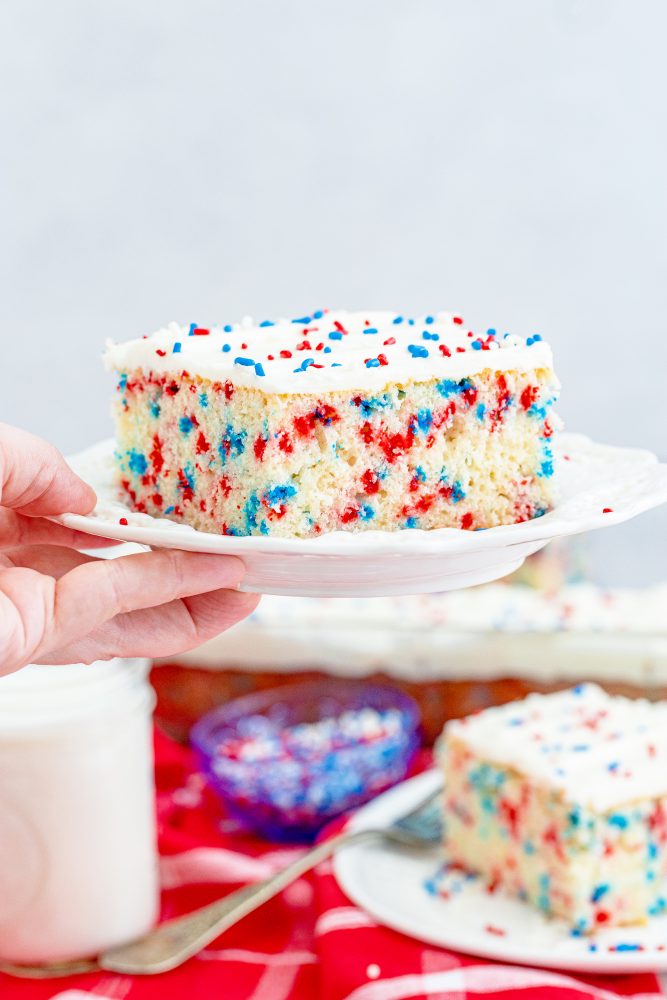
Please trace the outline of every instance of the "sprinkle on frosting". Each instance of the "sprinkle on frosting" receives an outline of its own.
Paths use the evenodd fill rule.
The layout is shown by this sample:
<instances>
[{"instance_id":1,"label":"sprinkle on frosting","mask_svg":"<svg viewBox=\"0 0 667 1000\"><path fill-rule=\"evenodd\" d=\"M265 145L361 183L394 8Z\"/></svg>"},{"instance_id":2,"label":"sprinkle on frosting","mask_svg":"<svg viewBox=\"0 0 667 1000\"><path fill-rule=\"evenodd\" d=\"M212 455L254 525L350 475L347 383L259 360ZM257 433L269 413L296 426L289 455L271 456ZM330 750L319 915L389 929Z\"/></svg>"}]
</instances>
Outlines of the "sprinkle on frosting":
<instances>
[{"instance_id":1,"label":"sprinkle on frosting","mask_svg":"<svg viewBox=\"0 0 667 1000\"><path fill-rule=\"evenodd\" d=\"M293 319L263 320L257 324L248 316L240 322L206 327L193 322L183 327L173 323L148 336L120 344L108 343L105 358L108 369L126 371L134 369L180 374L184 370L216 381L229 377L237 385L256 386L267 392L301 392L359 388L381 388L391 382L421 381L431 377L461 378L488 369L499 371L552 368L551 352L538 333L525 339L489 328L482 336L465 329L462 318L443 312L417 317L378 311L349 313L320 310ZM383 352L375 354L368 350L374 336L382 343ZM307 355L296 365L291 360L296 351ZM494 351L493 362L487 355Z\"/></svg>"},{"instance_id":2,"label":"sprinkle on frosting","mask_svg":"<svg viewBox=\"0 0 667 1000\"><path fill-rule=\"evenodd\" d=\"M448 723L447 731L453 735L460 734L470 748L481 757L517 769L543 784L560 788L568 801L588 803L600 811L612 809L633 800L667 794L667 708L664 704L609 696L598 685L587 683L557 694L545 695L534 694L522 701L487 710L479 715Z\"/></svg>"}]
</instances>

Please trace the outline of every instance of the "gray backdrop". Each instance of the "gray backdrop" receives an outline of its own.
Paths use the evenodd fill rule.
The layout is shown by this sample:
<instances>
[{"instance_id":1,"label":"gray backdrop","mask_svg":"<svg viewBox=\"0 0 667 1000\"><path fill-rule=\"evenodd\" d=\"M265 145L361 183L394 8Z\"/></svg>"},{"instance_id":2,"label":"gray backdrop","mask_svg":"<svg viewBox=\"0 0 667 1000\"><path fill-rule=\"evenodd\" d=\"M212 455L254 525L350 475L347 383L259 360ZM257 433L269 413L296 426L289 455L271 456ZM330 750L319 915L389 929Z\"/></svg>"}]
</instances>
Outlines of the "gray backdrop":
<instances>
[{"instance_id":1,"label":"gray backdrop","mask_svg":"<svg viewBox=\"0 0 667 1000\"><path fill-rule=\"evenodd\" d=\"M101 370L99 355L104 339L135 337L173 319L206 323L244 315L298 314L321 305L459 311L473 324L542 334L553 343L564 388L560 410L569 427L613 443L646 446L667 456L664 398L667 394L667 223L665 110L667 5L661 0L189 0L6 0L0 7L0 133L3 149L0 315L1 417L49 437L67 452L108 434L111 381ZM667 513L661 511L590 538L595 574L611 583L645 583L665 576Z\"/></svg>"}]
</instances>

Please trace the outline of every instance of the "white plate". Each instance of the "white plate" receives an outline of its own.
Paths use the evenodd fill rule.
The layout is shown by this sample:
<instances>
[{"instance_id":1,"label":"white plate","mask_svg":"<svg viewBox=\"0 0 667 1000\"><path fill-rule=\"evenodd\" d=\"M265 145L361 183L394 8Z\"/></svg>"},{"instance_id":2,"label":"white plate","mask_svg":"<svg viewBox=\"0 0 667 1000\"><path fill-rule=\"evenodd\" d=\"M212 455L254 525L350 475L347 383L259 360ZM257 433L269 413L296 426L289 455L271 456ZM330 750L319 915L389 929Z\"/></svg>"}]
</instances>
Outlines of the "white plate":
<instances>
[{"instance_id":1,"label":"white plate","mask_svg":"<svg viewBox=\"0 0 667 1000\"><path fill-rule=\"evenodd\" d=\"M135 513L119 500L112 478L114 441L108 439L68 459L73 468L96 489L100 501L90 516L66 514L57 520L83 532L151 546L239 555L247 565L243 590L270 594L316 596L383 596L451 590L496 580L519 568L525 558L554 538L619 523L667 501L667 465L661 465L650 452L595 444L581 435L561 435L557 448L562 458L558 482L559 501L551 512L536 520L474 532L455 529L336 532L310 539L290 539L255 536L238 537L205 533L164 518ZM121 526L120 517L129 522Z\"/></svg>"},{"instance_id":2,"label":"white plate","mask_svg":"<svg viewBox=\"0 0 667 1000\"><path fill-rule=\"evenodd\" d=\"M613 974L667 971L667 916L653 918L645 927L608 929L589 937L573 937L564 921L547 918L528 904L500 893L488 894L479 880L453 872L441 877L440 886L451 891L447 900L427 888L443 865L442 851L436 848L425 854L384 847L378 841L342 849L334 859L334 872L343 892L382 924L430 944L499 961L575 971ZM442 777L434 769L397 786L359 811L350 824L353 830L386 825L409 810L436 788ZM639 947L643 950L623 950L623 946Z\"/></svg>"}]
</instances>

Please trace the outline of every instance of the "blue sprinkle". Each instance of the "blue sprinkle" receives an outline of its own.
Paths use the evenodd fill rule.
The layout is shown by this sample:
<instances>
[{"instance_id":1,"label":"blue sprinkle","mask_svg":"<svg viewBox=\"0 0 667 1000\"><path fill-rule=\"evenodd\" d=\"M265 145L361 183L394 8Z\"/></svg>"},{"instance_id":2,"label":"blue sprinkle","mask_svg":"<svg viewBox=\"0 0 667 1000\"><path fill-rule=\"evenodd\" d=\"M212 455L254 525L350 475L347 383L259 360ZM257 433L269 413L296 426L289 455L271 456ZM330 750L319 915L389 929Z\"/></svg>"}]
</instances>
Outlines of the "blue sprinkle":
<instances>
[{"instance_id":1,"label":"blue sprinkle","mask_svg":"<svg viewBox=\"0 0 667 1000\"><path fill-rule=\"evenodd\" d=\"M269 327L275 325L274 321L265 320L261 322L260 321L259 327L262 328Z\"/></svg>"},{"instance_id":2,"label":"blue sprinkle","mask_svg":"<svg viewBox=\"0 0 667 1000\"><path fill-rule=\"evenodd\" d=\"M166 515L172 513L175 509L173 505L169 506L170 507L165 508L164 513Z\"/></svg>"},{"instance_id":3,"label":"blue sprinkle","mask_svg":"<svg viewBox=\"0 0 667 1000\"><path fill-rule=\"evenodd\" d=\"M484 403L478 403L476 410L476 414L477 418L481 423L484 419L486 408Z\"/></svg>"},{"instance_id":4,"label":"blue sprinkle","mask_svg":"<svg viewBox=\"0 0 667 1000\"><path fill-rule=\"evenodd\" d=\"M341 363L334 363L330 366L333 367L340 367L342 366Z\"/></svg>"},{"instance_id":5,"label":"blue sprinkle","mask_svg":"<svg viewBox=\"0 0 667 1000\"><path fill-rule=\"evenodd\" d=\"M185 435L189 434L193 427L192 419L188 416L181 416L179 420L179 428L181 432Z\"/></svg>"},{"instance_id":6,"label":"blue sprinkle","mask_svg":"<svg viewBox=\"0 0 667 1000\"><path fill-rule=\"evenodd\" d=\"M657 844L651 842L648 846L648 855L650 859L655 859L658 854L658 849Z\"/></svg>"},{"instance_id":7,"label":"blue sprinkle","mask_svg":"<svg viewBox=\"0 0 667 1000\"><path fill-rule=\"evenodd\" d=\"M206 392L202 391L199 396L199 401L201 408L208 408L208 396Z\"/></svg>"},{"instance_id":8,"label":"blue sprinkle","mask_svg":"<svg viewBox=\"0 0 667 1000\"><path fill-rule=\"evenodd\" d=\"M174 342L172 351L174 354L182 352L181 351L181 343L179 342Z\"/></svg>"},{"instance_id":9,"label":"blue sprinkle","mask_svg":"<svg viewBox=\"0 0 667 1000\"><path fill-rule=\"evenodd\" d=\"M418 519L412 516L408 517L405 523L405 527L410 529L417 528L418 524Z\"/></svg>"},{"instance_id":10,"label":"blue sprinkle","mask_svg":"<svg viewBox=\"0 0 667 1000\"><path fill-rule=\"evenodd\" d=\"M226 353L230 352L231 348L230 344L226 343L222 345L222 353Z\"/></svg>"},{"instance_id":11,"label":"blue sprinkle","mask_svg":"<svg viewBox=\"0 0 667 1000\"><path fill-rule=\"evenodd\" d=\"M425 318L425 322L428 326L429 325L433 324L434 320L434 316L426 316Z\"/></svg>"},{"instance_id":12,"label":"blue sprinkle","mask_svg":"<svg viewBox=\"0 0 667 1000\"><path fill-rule=\"evenodd\" d=\"M595 887L591 895L591 902L596 903L608 892L610 888L609 884L604 883Z\"/></svg>"},{"instance_id":13,"label":"blue sprinkle","mask_svg":"<svg viewBox=\"0 0 667 1000\"><path fill-rule=\"evenodd\" d=\"M572 693L576 695L580 695L584 693L586 686L585 684L578 684L572 688Z\"/></svg>"},{"instance_id":14,"label":"blue sprinkle","mask_svg":"<svg viewBox=\"0 0 667 1000\"><path fill-rule=\"evenodd\" d=\"M422 336L424 340L439 341L440 338L438 333L432 333L428 331L423 331Z\"/></svg>"},{"instance_id":15,"label":"blue sprinkle","mask_svg":"<svg viewBox=\"0 0 667 1000\"><path fill-rule=\"evenodd\" d=\"M642 945L635 943L620 943L614 946L613 946L612 950L616 952L625 952L638 951L642 950Z\"/></svg>"},{"instance_id":16,"label":"blue sprinkle","mask_svg":"<svg viewBox=\"0 0 667 1000\"><path fill-rule=\"evenodd\" d=\"M159 404L156 400L152 400L149 405L150 411L152 416L156 418L160 415L161 409Z\"/></svg>"},{"instance_id":17,"label":"blue sprinkle","mask_svg":"<svg viewBox=\"0 0 667 1000\"><path fill-rule=\"evenodd\" d=\"M370 505L366 504L360 507L358 516L362 520L367 521L373 519L375 516L375 511Z\"/></svg>"},{"instance_id":18,"label":"blue sprinkle","mask_svg":"<svg viewBox=\"0 0 667 1000\"><path fill-rule=\"evenodd\" d=\"M148 463L146 457L141 453L131 449L128 453L128 465L130 470L137 475L144 475L148 468Z\"/></svg>"},{"instance_id":19,"label":"blue sprinkle","mask_svg":"<svg viewBox=\"0 0 667 1000\"><path fill-rule=\"evenodd\" d=\"M370 328L365 328L363 331L364 334L377 334L378 332L377 328L369 327Z\"/></svg>"},{"instance_id":20,"label":"blue sprinkle","mask_svg":"<svg viewBox=\"0 0 667 1000\"><path fill-rule=\"evenodd\" d=\"M261 363L256 363L255 366L255 371L256 375L261 377L265 376L265 372L263 367Z\"/></svg>"},{"instance_id":21,"label":"blue sprinkle","mask_svg":"<svg viewBox=\"0 0 667 1000\"><path fill-rule=\"evenodd\" d=\"M324 312L322 310L318 310L313 313L313 318L318 320L322 318L324 316Z\"/></svg>"},{"instance_id":22,"label":"blue sprinkle","mask_svg":"<svg viewBox=\"0 0 667 1000\"><path fill-rule=\"evenodd\" d=\"M223 331L227 333L228 333L232 332L233 328L233 326L228 324L223 327Z\"/></svg>"},{"instance_id":23,"label":"blue sprinkle","mask_svg":"<svg viewBox=\"0 0 667 1000\"><path fill-rule=\"evenodd\" d=\"M416 415L417 425L420 431L426 434L432 425L432 414L431 410L427 408L420 409Z\"/></svg>"},{"instance_id":24,"label":"blue sprinkle","mask_svg":"<svg viewBox=\"0 0 667 1000\"><path fill-rule=\"evenodd\" d=\"M413 326L415 325L415 320L411 318L409 318L407 322L408 322L408 325Z\"/></svg>"},{"instance_id":25,"label":"blue sprinkle","mask_svg":"<svg viewBox=\"0 0 667 1000\"><path fill-rule=\"evenodd\" d=\"M339 341L343 339L343 334L339 331L333 331L328 334L328 339L335 340Z\"/></svg>"},{"instance_id":26,"label":"blue sprinkle","mask_svg":"<svg viewBox=\"0 0 667 1000\"><path fill-rule=\"evenodd\" d=\"M474 387L471 379L465 378L460 381L456 381L451 379L445 379L438 383L436 387L438 391L444 398L448 398L454 395L462 394Z\"/></svg>"},{"instance_id":27,"label":"blue sprinkle","mask_svg":"<svg viewBox=\"0 0 667 1000\"><path fill-rule=\"evenodd\" d=\"M228 458L235 458L240 456L245 450L245 441L248 433L244 430L240 431L235 431L232 424L228 424L218 447L218 451L223 468L227 463Z\"/></svg>"},{"instance_id":28,"label":"blue sprinkle","mask_svg":"<svg viewBox=\"0 0 667 1000\"><path fill-rule=\"evenodd\" d=\"M118 388L121 392L125 390L127 383L127 377L128 379L127 373L121 373L118 383Z\"/></svg>"},{"instance_id":29,"label":"blue sprinkle","mask_svg":"<svg viewBox=\"0 0 667 1000\"><path fill-rule=\"evenodd\" d=\"M413 357L417 358L425 358L429 357L429 352L426 348L419 345L408 345L408 350Z\"/></svg>"},{"instance_id":30,"label":"blue sprinkle","mask_svg":"<svg viewBox=\"0 0 667 1000\"><path fill-rule=\"evenodd\" d=\"M194 335L194 331L197 327L197 323L192 323L189 325L188 336L192 336Z\"/></svg>"},{"instance_id":31,"label":"blue sprinkle","mask_svg":"<svg viewBox=\"0 0 667 1000\"><path fill-rule=\"evenodd\" d=\"M488 336L495 337L497 332L495 328L488 328L486 332Z\"/></svg>"},{"instance_id":32,"label":"blue sprinkle","mask_svg":"<svg viewBox=\"0 0 667 1000\"><path fill-rule=\"evenodd\" d=\"M234 364L237 365L249 367L250 366L254 366L255 364L254 360L252 359L239 356L234 359Z\"/></svg>"},{"instance_id":33,"label":"blue sprinkle","mask_svg":"<svg viewBox=\"0 0 667 1000\"><path fill-rule=\"evenodd\" d=\"M244 512L246 524L246 528L249 533L249 528L257 528L257 515L261 505L256 493L252 492L248 498L244 506Z\"/></svg>"},{"instance_id":34,"label":"blue sprinkle","mask_svg":"<svg viewBox=\"0 0 667 1000\"><path fill-rule=\"evenodd\" d=\"M300 366L296 369L294 369L294 373L308 370L306 369L315 363L313 358L307 358L302 361Z\"/></svg>"},{"instance_id":35,"label":"blue sprinkle","mask_svg":"<svg viewBox=\"0 0 667 1000\"><path fill-rule=\"evenodd\" d=\"M615 814L608 817L608 824L623 829L627 828L629 824L627 818L621 814Z\"/></svg>"},{"instance_id":36,"label":"blue sprinkle","mask_svg":"<svg viewBox=\"0 0 667 1000\"><path fill-rule=\"evenodd\" d=\"M304 317L296 318L292 320L292 323L297 324L301 324L306 325L311 322L311 316L306 316Z\"/></svg>"},{"instance_id":37,"label":"blue sprinkle","mask_svg":"<svg viewBox=\"0 0 667 1000\"><path fill-rule=\"evenodd\" d=\"M329 346L325 346L323 349L323 353L327 354L330 353L331 353L331 349Z\"/></svg>"},{"instance_id":38,"label":"blue sprinkle","mask_svg":"<svg viewBox=\"0 0 667 1000\"><path fill-rule=\"evenodd\" d=\"M365 367L370 368L380 367L380 361L376 358L372 358L365 361Z\"/></svg>"},{"instance_id":39,"label":"blue sprinkle","mask_svg":"<svg viewBox=\"0 0 667 1000\"><path fill-rule=\"evenodd\" d=\"M459 481L456 481L453 486L452 491L451 499L453 503L457 503L464 499L466 495Z\"/></svg>"},{"instance_id":40,"label":"blue sprinkle","mask_svg":"<svg viewBox=\"0 0 667 1000\"><path fill-rule=\"evenodd\" d=\"M472 349L477 351L481 350L483 345L482 344L479 340L473 340L471 344Z\"/></svg>"},{"instance_id":41,"label":"blue sprinkle","mask_svg":"<svg viewBox=\"0 0 667 1000\"><path fill-rule=\"evenodd\" d=\"M620 765L618 761L611 761L607 766L607 770L612 773L613 773L618 770L618 769Z\"/></svg>"},{"instance_id":42,"label":"blue sprinkle","mask_svg":"<svg viewBox=\"0 0 667 1000\"><path fill-rule=\"evenodd\" d=\"M277 485L269 489L263 496L270 508L279 507L285 501L296 495L298 491L294 485L287 483L288 484Z\"/></svg>"},{"instance_id":43,"label":"blue sprinkle","mask_svg":"<svg viewBox=\"0 0 667 1000\"><path fill-rule=\"evenodd\" d=\"M393 321L392 321L394 325L397 325L403 323L404 319L402 318L404 317L399 315L395 317Z\"/></svg>"}]
</instances>

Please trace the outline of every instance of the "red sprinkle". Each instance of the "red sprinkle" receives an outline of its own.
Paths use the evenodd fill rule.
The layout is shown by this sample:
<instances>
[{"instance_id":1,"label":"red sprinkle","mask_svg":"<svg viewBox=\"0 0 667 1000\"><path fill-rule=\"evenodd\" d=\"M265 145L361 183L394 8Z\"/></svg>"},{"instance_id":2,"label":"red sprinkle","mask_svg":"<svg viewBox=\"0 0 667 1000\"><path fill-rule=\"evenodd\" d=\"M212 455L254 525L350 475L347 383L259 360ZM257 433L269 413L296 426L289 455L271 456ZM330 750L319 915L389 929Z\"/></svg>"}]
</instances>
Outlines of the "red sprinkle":
<instances>
[{"instance_id":1,"label":"red sprinkle","mask_svg":"<svg viewBox=\"0 0 667 1000\"><path fill-rule=\"evenodd\" d=\"M453 322L456 324L461 325L463 324L463 320L462 318L457 316L458 317L453 317Z\"/></svg>"},{"instance_id":2,"label":"red sprinkle","mask_svg":"<svg viewBox=\"0 0 667 1000\"><path fill-rule=\"evenodd\" d=\"M491 924L487 924L484 929L487 933L498 936L506 936L506 931Z\"/></svg>"},{"instance_id":3,"label":"red sprinkle","mask_svg":"<svg viewBox=\"0 0 667 1000\"><path fill-rule=\"evenodd\" d=\"M397 342L396 341L395 337L388 337L383 343L384 346L389 346L393 345Z\"/></svg>"},{"instance_id":4,"label":"red sprinkle","mask_svg":"<svg viewBox=\"0 0 667 1000\"><path fill-rule=\"evenodd\" d=\"M613 508L611 508L605 507L607 508L603 508L603 513L609 513L613 512Z\"/></svg>"},{"instance_id":5,"label":"red sprinkle","mask_svg":"<svg viewBox=\"0 0 667 1000\"><path fill-rule=\"evenodd\" d=\"M128 526L128 521L126 517L121 517L119 520L119 524L124 526Z\"/></svg>"},{"instance_id":6,"label":"red sprinkle","mask_svg":"<svg viewBox=\"0 0 667 1000\"><path fill-rule=\"evenodd\" d=\"M209 335L210 330L206 328L202 328L196 327L192 332L194 336L205 336Z\"/></svg>"},{"instance_id":7,"label":"red sprinkle","mask_svg":"<svg viewBox=\"0 0 667 1000\"><path fill-rule=\"evenodd\" d=\"M439 346L439 350L442 355L446 357L451 357L451 352L449 348L444 344L440 344Z\"/></svg>"}]
</instances>

